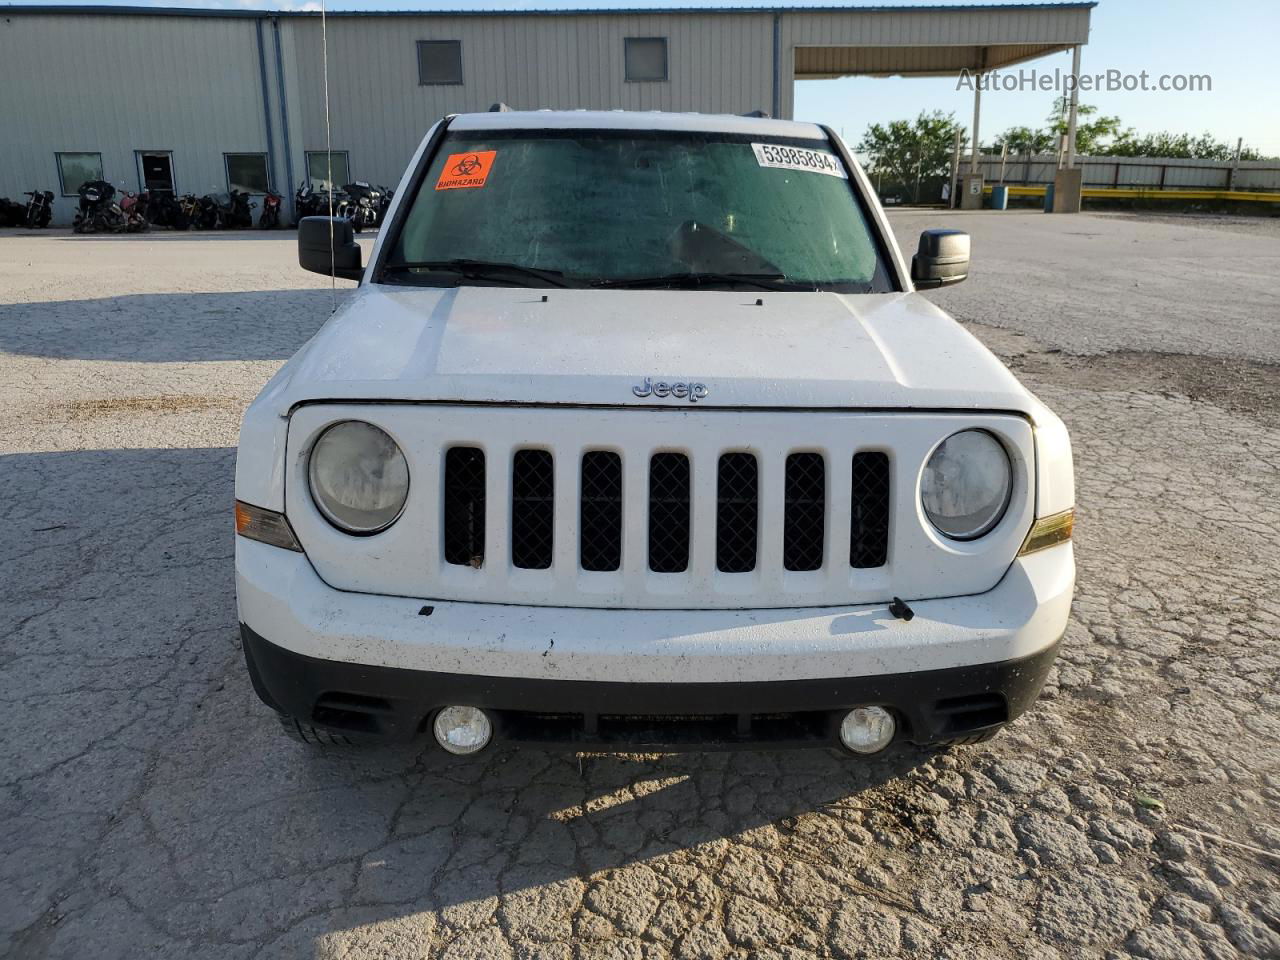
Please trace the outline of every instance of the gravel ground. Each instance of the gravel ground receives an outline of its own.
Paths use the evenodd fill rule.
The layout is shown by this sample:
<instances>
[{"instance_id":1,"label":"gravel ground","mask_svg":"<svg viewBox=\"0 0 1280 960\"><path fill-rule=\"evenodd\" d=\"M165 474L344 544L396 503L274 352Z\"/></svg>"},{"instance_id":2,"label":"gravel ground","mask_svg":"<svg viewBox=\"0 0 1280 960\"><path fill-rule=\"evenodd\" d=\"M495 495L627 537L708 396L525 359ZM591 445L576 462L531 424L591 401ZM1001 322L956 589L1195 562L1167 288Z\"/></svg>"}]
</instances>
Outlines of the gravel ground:
<instances>
[{"instance_id":1,"label":"gravel ground","mask_svg":"<svg viewBox=\"0 0 1280 960\"><path fill-rule=\"evenodd\" d=\"M230 520L235 434L243 405L328 313L327 284L295 269L291 236L98 238L0 234L0 718L0 955L19 957L656 957L1224 958L1280 956L1280 506L1280 337L1273 285L1280 272L1280 229L1106 216L917 214L894 213L905 246L922 226L939 222L973 231L977 268L966 285L936 294L1069 422L1077 448L1079 591L1063 652L1039 706L992 743L940 753L909 751L864 763L826 752L678 756L554 755L502 749L465 763L414 749L315 753L284 740L250 690L237 644Z\"/></svg>"}]
</instances>

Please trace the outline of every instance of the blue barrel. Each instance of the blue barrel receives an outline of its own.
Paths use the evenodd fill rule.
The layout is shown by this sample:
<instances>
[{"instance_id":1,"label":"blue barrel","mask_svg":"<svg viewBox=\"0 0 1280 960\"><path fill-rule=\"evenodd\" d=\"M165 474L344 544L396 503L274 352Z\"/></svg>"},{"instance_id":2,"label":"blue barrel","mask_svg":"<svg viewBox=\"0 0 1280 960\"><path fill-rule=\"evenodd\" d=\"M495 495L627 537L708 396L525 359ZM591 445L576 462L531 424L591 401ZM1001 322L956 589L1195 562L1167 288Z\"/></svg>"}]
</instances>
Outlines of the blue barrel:
<instances>
[{"instance_id":1,"label":"blue barrel","mask_svg":"<svg viewBox=\"0 0 1280 960\"><path fill-rule=\"evenodd\" d=\"M1043 211L1051 213L1053 211L1054 197L1054 189L1055 185L1049 182L1046 186Z\"/></svg>"},{"instance_id":2,"label":"blue barrel","mask_svg":"<svg viewBox=\"0 0 1280 960\"><path fill-rule=\"evenodd\" d=\"M1008 190L1006 186L1002 184L996 184L992 188L989 200L991 209L999 210L1003 210L1007 209L1008 199Z\"/></svg>"}]
</instances>

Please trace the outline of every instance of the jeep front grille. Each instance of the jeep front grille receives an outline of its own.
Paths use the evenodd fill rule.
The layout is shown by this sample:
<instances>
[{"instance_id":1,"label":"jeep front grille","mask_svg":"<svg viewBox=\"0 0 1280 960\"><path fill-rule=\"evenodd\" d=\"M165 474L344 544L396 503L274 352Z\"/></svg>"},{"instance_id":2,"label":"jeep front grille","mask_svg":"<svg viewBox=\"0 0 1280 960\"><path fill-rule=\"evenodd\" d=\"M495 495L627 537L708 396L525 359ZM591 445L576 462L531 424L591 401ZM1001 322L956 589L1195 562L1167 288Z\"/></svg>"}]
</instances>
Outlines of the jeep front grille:
<instances>
[{"instance_id":1,"label":"jeep front grille","mask_svg":"<svg viewBox=\"0 0 1280 960\"><path fill-rule=\"evenodd\" d=\"M757 569L760 551L760 482L758 458L750 452L728 452L717 457L715 511L699 521L715 523L715 567L718 572L745 574ZM544 571L555 563L555 460L550 450L521 448L512 454L508 542L512 567ZM579 470L577 563L584 572L609 572L621 569L623 554L623 464L619 453L595 450L582 453ZM648 463L647 568L654 573L682 573L688 570L694 527L691 460L686 454L662 451L651 454ZM786 456L783 481L781 567L791 572L811 572L823 569L828 520L826 460L819 452L799 452ZM485 454L476 447L451 447L444 457L443 507L444 557L451 565L480 567L485 561ZM889 456L879 452L859 452L852 457L849 547L849 567L859 569L882 567L888 560L890 501Z\"/></svg>"},{"instance_id":2,"label":"jeep front grille","mask_svg":"<svg viewBox=\"0 0 1280 960\"><path fill-rule=\"evenodd\" d=\"M640 409L506 405L316 403L301 405L290 418L285 503L289 521L318 574L335 589L419 600L443 614L440 604L468 602L610 610L809 609L983 593L1004 577L1034 521L1034 435L1024 416L996 413ZM352 537L334 528L316 509L307 484L308 454L316 436L342 419L368 419L397 439L409 464L410 494L400 520L374 537ZM1009 516L991 533L960 550L942 541L920 511L917 491L922 467L943 439L964 428L986 429L1002 438L1017 469ZM840 621L843 630L881 642L872 619ZM572 638L548 637L560 654ZM592 629L615 629L605 618Z\"/></svg>"}]
</instances>

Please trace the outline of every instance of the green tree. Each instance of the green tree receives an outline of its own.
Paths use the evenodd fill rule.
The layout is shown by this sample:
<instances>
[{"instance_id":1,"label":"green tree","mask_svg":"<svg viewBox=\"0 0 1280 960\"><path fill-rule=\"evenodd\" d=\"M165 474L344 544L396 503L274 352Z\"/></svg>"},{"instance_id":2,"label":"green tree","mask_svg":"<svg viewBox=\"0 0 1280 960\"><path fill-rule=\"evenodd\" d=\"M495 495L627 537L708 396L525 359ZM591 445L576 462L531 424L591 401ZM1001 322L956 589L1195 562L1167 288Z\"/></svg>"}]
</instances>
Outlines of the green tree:
<instances>
[{"instance_id":1,"label":"green tree","mask_svg":"<svg viewBox=\"0 0 1280 960\"><path fill-rule=\"evenodd\" d=\"M1055 138L1049 130L1036 130L1026 126L1015 126L1008 129L996 137L992 152L998 152L1007 145L1010 154L1039 154L1053 151L1055 147Z\"/></svg>"},{"instance_id":2,"label":"green tree","mask_svg":"<svg viewBox=\"0 0 1280 960\"><path fill-rule=\"evenodd\" d=\"M1187 134L1177 134L1166 131L1140 136L1131 129L1124 132L1106 148L1104 155L1134 157L1155 157L1201 159L1228 161L1234 157L1236 147L1217 140L1207 132L1198 136ZM1241 152L1241 160L1253 160L1264 159L1258 151L1245 147Z\"/></svg>"},{"instance_id":3,"label":"green tree","mask_svg":"<svg viewBox=\"0 0 1280 960\"><path fill-rule=\"evenodd\" d=\"M922 111L914 121L898 120L885 125L871 124L860 141L857 149L871 158L871 173L901 185L912 194L913 202L920 202L920 181L949 174L955 136L958 130L964 138L965 128L957 123L953 114L937 110L927 113Z\"/></svg>"},{"instance_id":4,"label":"green tree","mask_svg":"<svg viewBox=\"0 0 1280 960\"><path fill-rule=\"evenodd\" d=\"M1011 127L995 138L994 145L996 151L1007 145L1011 154L1042 154L1056 152L1062 136L1067 133L1069 122L1068 105L1065 98L1056 99L1044 127L1036 129L1025 126ZM1119 118L1114 116L1098 116L1096 106L1081 103L1077 109L1077 127L1076 136L1077 154L1094 155L1104 152L1105 144L1122 136Z\"/></svg>"},{"instance_id":5,"label":"green tree","mask_svg":"<svg viewBox=\"0 0 1280 960\"><path fill-rule=\"evenodd\" d=\"M1076 153L1087 156L1102 154L1107 143L1121 135L1120 117L1096 115L1098 109L1095 105L1079 104L1077 108ZM1069 109L1064 96L1055 100L1053 112L1047 117L1048 126L1047 132L1052 136L1055 146L1062 136L1068 132L1069 120Z\"/></svg>"}]
</instances>

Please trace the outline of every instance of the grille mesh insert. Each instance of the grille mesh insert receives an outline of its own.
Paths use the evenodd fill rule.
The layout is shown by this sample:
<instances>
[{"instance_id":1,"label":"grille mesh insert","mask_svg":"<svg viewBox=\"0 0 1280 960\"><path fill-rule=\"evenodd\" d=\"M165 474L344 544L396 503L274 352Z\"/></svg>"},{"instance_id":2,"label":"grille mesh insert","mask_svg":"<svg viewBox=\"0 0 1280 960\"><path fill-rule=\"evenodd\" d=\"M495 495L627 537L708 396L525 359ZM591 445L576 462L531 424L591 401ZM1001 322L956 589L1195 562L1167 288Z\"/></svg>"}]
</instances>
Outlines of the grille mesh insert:
<instances>
[{"instance_id":1,"label":"grille mesh insert","mask_svg":"<svg viewBox=\"0 0 1280 960\"><path fill-rule=\"evenodd\" d=\"M687 455L676 453L656 453L650 459L648 556L650 570L662 573L677 573L687 570L690 539L690 467Z\"/></svg>"},{"instance_id":2,"label":"grille mesh insert","mask_svg":"<svg viewBox=\"0 0 1280 960\"><path fill-rule=\"evenodd\" d=\"M485 455L480 449L472 447L453 447L448 450L445 457L444 502L444 550L446 562L457 565L481 566L484 559L485 519Z\"/></svg>"},{"instance_id":3,"label":"grille mesh insert","mask_svg":"<svg viewBox=\"0 0 1280 960\"><path fill-rule=\"evenodd\" d=\"M889 532L890 496L889 459L884 452L861 452L853 455L852 466L850 565L854 568L871 568L883 566L887 561Z\"/></svg>"},{"instance_id":4,"label":"grille mesh insert","mask_svg":"<svg viewBox=\"0 0 1280 960\"><path fill-rule=\"evenodd\" d=\"M757 562L758 493L758 467L756 457L749 453L735 452L723 454L719 459L718 469L716 562L718 571L729 573L742 573L754 570Z\"/></svg>"},{"instance_id":5,"label":"grille mesh insert","mask_svg":"<svg viewBox=\"0 0 1280 960\"><path fill-rule=\"evenodd\" d=\"M785 469L784 535L783 554L784 568L789 571L813 571L822 568L824 548L825 500L825 463L821 453L792 453L787 457Z\"/></svg>"},{"instance_id":6,"label":"grille mesh insert","mask_svg":"<svg viewBox=\"0 0 1280 960\"><path fill-rule=\"evenodd\" d=\"M582 569L589 571L617 571L621 566L622 523L622 477L621 458L617 453L606 451L589 451L582 456L581 467L580 534L580 561Z\"/></svg>"},{"instance_id":7,"label":"grille mesh insert","mask_svg":"<svg viewBox=\"0 0 1280 960\"><path fill-rule=\"evenodd\" d=\"M548 569L552 564L554 520L554 466L551 452L544 450L518 450L513 457L511 521L511 560L515 567L527 569Z\"/></svg>"}]
</instances>

